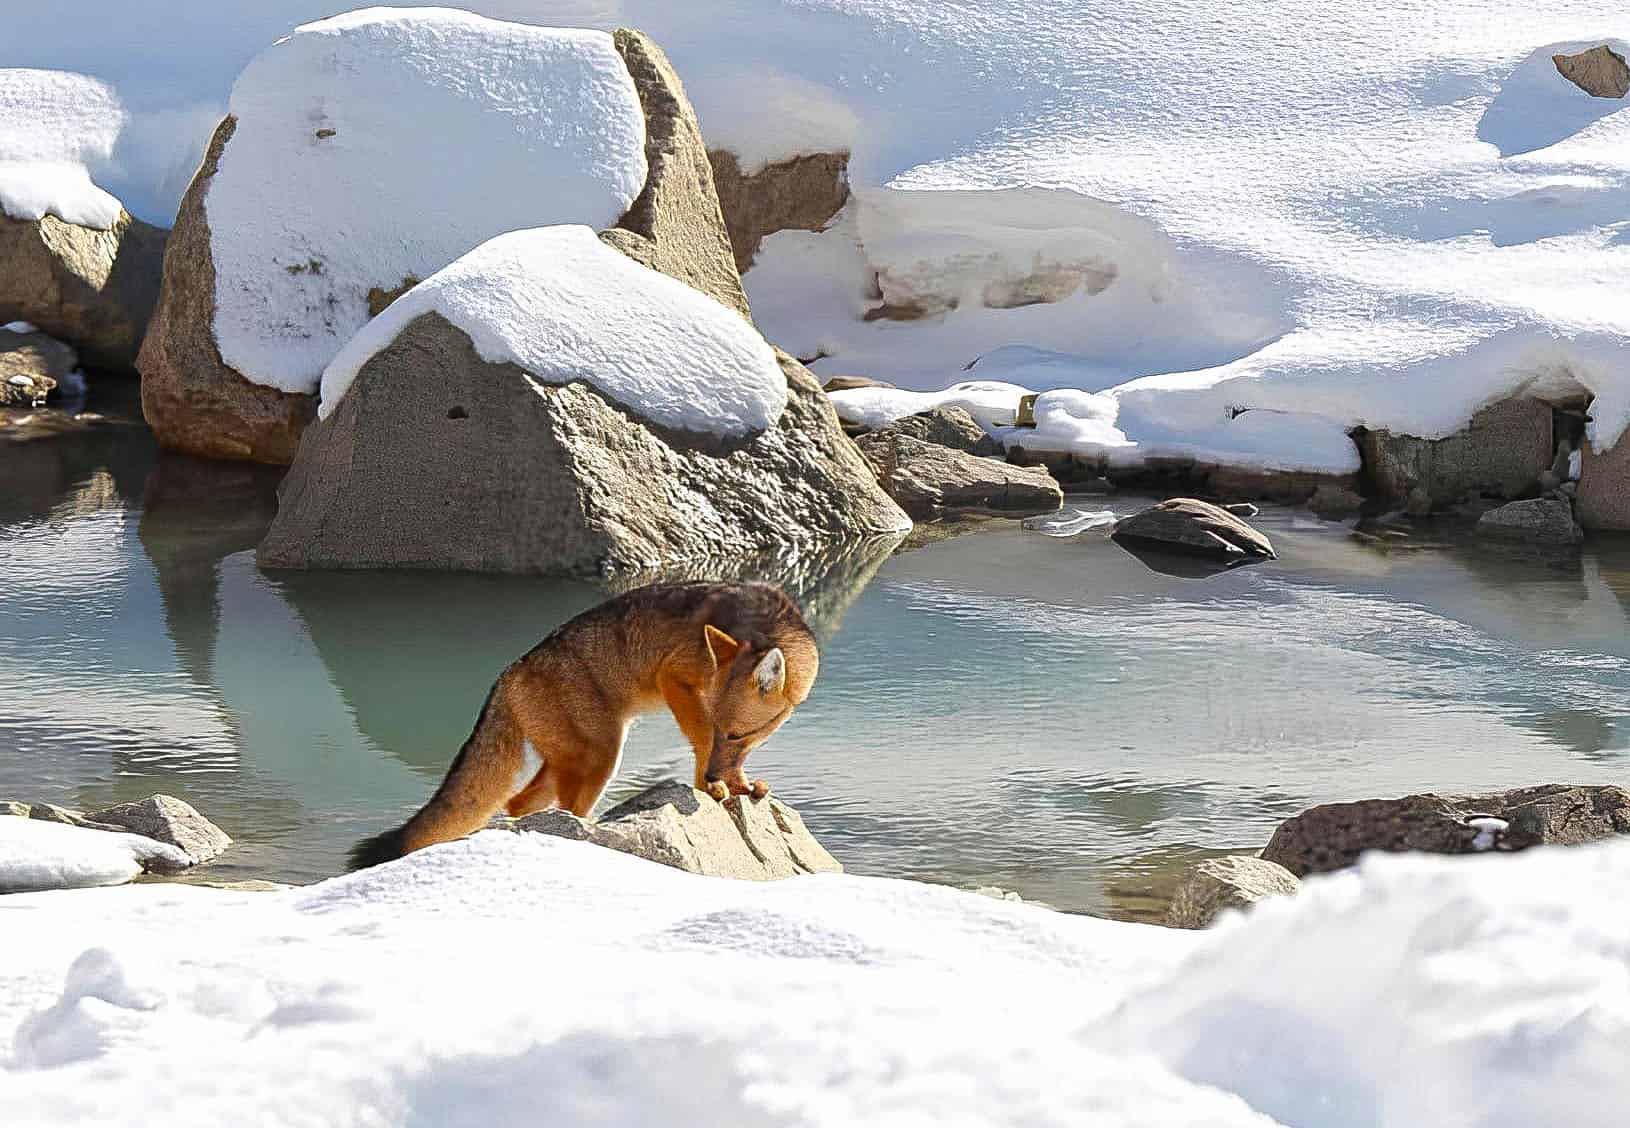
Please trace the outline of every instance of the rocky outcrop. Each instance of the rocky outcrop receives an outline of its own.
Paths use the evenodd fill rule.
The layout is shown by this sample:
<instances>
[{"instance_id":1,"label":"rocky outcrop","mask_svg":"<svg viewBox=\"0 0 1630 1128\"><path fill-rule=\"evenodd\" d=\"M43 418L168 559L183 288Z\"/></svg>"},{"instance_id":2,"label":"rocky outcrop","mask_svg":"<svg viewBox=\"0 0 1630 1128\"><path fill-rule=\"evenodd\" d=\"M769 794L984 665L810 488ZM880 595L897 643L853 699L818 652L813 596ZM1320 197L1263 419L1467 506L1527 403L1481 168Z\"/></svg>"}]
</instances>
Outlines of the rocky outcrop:
<instances>
[{"instance_id":1,"label":"rocky outcrop","mask_svg":"<svg viewBox=\"0 0 1630 1128\"><path fill-rule=\"evenodd\" d=\"M234 133L237 119L229 116L216 129L201 166L182 200L164 259L162 293L137 364L142 373L143 413L163 446L203 457L285 464L293 459L301 434L315 414L315 397L283 391L249 381L222 360L214 333L216 278L205 200L222 152Z\"/></svg>"},{"instance_id":2,"label":"rocky outcrop","mask_svg":"<svg viewBox=\"0 0 1630 1128\"><path fill-rule=\"evenodd\" d=\"M1219 506L1195 499L1177 497L1118 521L1111 536L1119 542L1138 542L1157 545L1165 549L1213 558L1226 563L1241 563L1256 559L1275 558L1276 553L1267 537L1238 517Z\"/></svg>"},{"instance_id":3,"label":"rocky outcrop","mask_svg":"<svg viewBox=\"0 0 1630 1128\"><path fill-rule=\"evenodd\" d=\"M1540 474L1551 467L1554 453L1552 406L1536 399L1521 397L1498 402L1477 413L1463 431L1436 441L1383 430L1359 432L1356 436L1371 492L1388 499L1409 500L1412 512L1445 508L1472 494L1515 500L1537 491Z\"/></svg>"},{"instance_id":4,"label":"rocky outcrop","mask_svg":"<svg viewBox=\"0 0 1630 1128\"><path fill-rule=\"evenodd\" d=\"M813 838L796 812L772 796L757 801L737 795L721 804L702 792L679 783L660 784L609 810L597 821L583 820L564 810L549 810L517 819L495 819L495 828L548 834L592 843L696 874L744 880L777 880L805 874L842 871L841 865Z\"/></svg>"},{"instance_id":5,"label":"rocky outcrop","mask_svg":"<svg viewBox=\"0 0 1630 1128\"><path fill-rule=\"evenodd\" d=\"M61 387L73 387L76 381L77 356L71 347L41 332L16 332L0 328L0 406L36 407Z\"/></svg>"},{"instance_id":6,"label":"rocky outcrop","mask_svg":"<svg viewBox=\"0 0 1630 1128\"><path fill-rule=\"evenodd\" d=\"M964 408L952 406L935 408L929 411L902 417L868 434L873 442L888 436L902 436L956 450L979 455L994 455L999 453L999 447L994 441Z\"/></svg>"},{"instance_id":7,"label":"rocky outcrop","mask_svg":"<svg viewBox=\"0 0 1630 1128\"><path fill-rule=\"evenodd\" d=\"M121 211L118 220L107 230L78 226L47 215L36 221L13 219L0 214L0 324L21 320L74 347L86 364L116 370L132 370L158 297L166 233Z\"/></svg>"},{"instance_id":8,"label":"rocky outcrop","mask_svg":"<svg viewBox=\"0 0 1630 1128\"><path fill-rule=\"evenodd\" d=\"M1572 507L1567 500L1559 498L1543 498L1511 502L1483 513L1478 520L1475 529L1477 535L1491 539L1549 545L1573 545L1583 540L1583 533L1574 519Z\"/></svg>"},{"instance_id":9,"label":"rocky outcrop","mask_svg":"<svg viewBox=\"0 0 1630 1128\"><path fill-rule=\"evenodd\" d=\"M1624 437L1605 452L1599 453L1589 441L1583 443L1576 500L1577 519L1585 529L1607 531L1630 531L1630 437Z\"/></svg>"},{"instance_id":10,"label":"rocky outcrop","mask_svg":"<svg viewBox=\"0 0 1630 1128\"><path fill-rule=\"evenodd\" d=\"M677 74L660 48L642 32L619 28L614 34L615 45L633 79L645 112L648 177L643 191L616 225L601 236L609 243L645 265L678 279L748 317L749 309L715 189L712 170L697 120Z\"/></svg>"},{"instance_id":11,"label":"rocky outcrop","mask_svg":"<svg viewBox=\"0 0 1630 1128\"><path fill-rule=\"evenodd\" d=\"M1323 805L1291 818L1280 826L1262 855L1300 877L1346 868L1369 850L1450 854L1520 850L1539 845L1575 845L1630 832L1630 791L1614 786L1546 785L1475 796L1440 796L1433 794Z\"/></svg>"},{"instance_id":12,"label":"rocky outcrop","mask_svg":"<svg viewBox=\"0 0 1630 1128\"><path fill-rule=\"evenodd\" d=\"M1281 865L1252 855L1229 855L1201 862L1179 885L1169 908L1167 922L1170 927L1197 929L1208 927L1225 910L1243 910L1267 898L1294 895L1300 888L1300 880Z\"/></svg>"},{"instance_id":13,"label":"rocky outcrop","mask_svg":"<svg viewBox=\"0 0 1630 1128\"><path fill-rule=\"evenodd\" d=\"M138 847L137 855L144 873L172 874L215 859L231 845L231 838L184 801L163 794L86 813L47 803L0 802L0 816L21 817L89 830L113 833Z\"/></svg>"},{"instance_id":14,"label":"rocky outcrop","mask_svg":"<svg viewBox=\"0 0 1630 1128\"><path fill-rule=\"evenodd\" d=\"M861 436L856 442L888 495L909 515L917 519L955 511L999 512L1021 515L1058 511L1064 498L1060 486L1045 468L1020 466L921 439L890 429Z\"/></svg>"},{"instance_id":15,"label":"rocky outcrop","mask_svg":"<svg viewBox=\"0 0 1630 1128\"><path fill-rule=\"evenodd\" d=\"M788 388L787 406L771 427L739 440L660 430L608 401L586 384L544 385L515 365L482 361L467 335L434 313L412 320L390 345L367 362L331 415L307 430L298 457L279 490L279 513L258 553L267 568L412 568L609 577L620 573L695 562L807 550L907 528L910 522L883 492L811 374L785 353L777 354Z\"/></svg>"},{"instance_id":16,"label":"rocky outcrop","mask_svg":"<svg viewBox=\"0 0 1630 1128\"><path fill-rule=\"evenodd\" d=\"M1561 75L1593 97L1616 99L1624 98L1630 91L1630 65L1623 56L1604 44L1572 55L1558 54L1552 56L1552 61Z\"/></svg>"},{"instance_id":17,"label":"rocky outcrop","mask_svg":"<svg viewBox=\"0 0 1630 1128\"><path fill-rule=\"evenodd\" d=\"M849 200L847 169L849 154L845 152L810 153L767 165L751 173L744 173L736 154L723 148L708 151L714 181L739 273L750 269L763 238L782 230L821 231Z\"/></svg>"}]
</instances>

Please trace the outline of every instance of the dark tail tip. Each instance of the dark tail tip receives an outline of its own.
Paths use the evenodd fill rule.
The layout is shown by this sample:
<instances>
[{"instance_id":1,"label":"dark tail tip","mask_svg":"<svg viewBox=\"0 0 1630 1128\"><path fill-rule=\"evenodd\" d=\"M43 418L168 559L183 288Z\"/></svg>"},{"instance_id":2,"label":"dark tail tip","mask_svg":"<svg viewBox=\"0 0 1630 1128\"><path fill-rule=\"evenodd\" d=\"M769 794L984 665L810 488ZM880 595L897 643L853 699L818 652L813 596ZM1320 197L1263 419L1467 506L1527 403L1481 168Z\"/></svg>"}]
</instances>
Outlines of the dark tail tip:
<instances>
[{"instance_id":1,"label":"dark tail tip","mask_svg":"<svg viewBox=\"0 0 1630 1128\"><path fill-rule=\"evenodd\" d=\"M348 854L348 864L351 871L372 867L405 856L404 837L405 827L397 827L362 840Z\"/></svg>"}]
</instances>

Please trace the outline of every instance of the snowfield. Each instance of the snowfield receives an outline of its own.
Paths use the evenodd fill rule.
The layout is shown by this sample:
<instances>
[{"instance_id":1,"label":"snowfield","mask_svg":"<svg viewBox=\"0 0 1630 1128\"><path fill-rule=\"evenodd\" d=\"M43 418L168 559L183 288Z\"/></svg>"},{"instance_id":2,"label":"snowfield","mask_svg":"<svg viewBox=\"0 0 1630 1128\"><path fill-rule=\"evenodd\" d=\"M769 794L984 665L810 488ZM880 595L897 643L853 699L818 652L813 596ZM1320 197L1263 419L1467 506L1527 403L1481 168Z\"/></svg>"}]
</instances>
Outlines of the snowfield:
<instances>
[{"instance_id":1,"label":"snowfield","mask_svg":"<svg viewBox=\"0 0 1630 1128\"><path fill-rule=\"evenodd\" d=\"M9 1125L104 1123L207 1126L251 1116L256 1124L856 1125L1383 1125L1616 1124L1630 1088L1622 1064L1630 1042L1630 845L1533 852L1516 859L1381 858L1202 935L1072 916L929 885L840 875L761 884L697 877L582 843L491 831L375 870L281 893L238 893L170 885L4 897L0 909L8 956L0 968L0 1120Z\"/></svg>"},{"instance_id":2,"label":"snowfield","mask_svg":"<svg viewBox=\"0 0 1630 1128\"><path fill-rule=\"evenodd\" d=\"M491 363L513 362L548 384L586 382L612 400L663 426L735 437L764 430L778 419L786 403L787 385L771 347L740 315L682 282L639 264L602 242L588 226L559 226L512 232L490 240L413 288L370 322L339 352L322 377L319 415L330 415L367 361L391 343L408 323L428 312L436 312L470 336L480 357Z\"/></svg>"},{"instance_id":3,"label":"snowfield","mask_svg":"<svg viewBox=\"0 0 1630 1128\"><path fill-rule=\"evenodd\" d=\"M496 21L449 9L409 11L373 8L302 26L258 55L234 85L230 109L238 123L205 199L216 271L216 337L224 360L251 380L292 392L312 392L335 352L368 320L367 290L422 279L495 234L550 222L610 227L642 190L646 176L644 116L634 85L609 36L597 31L545 29Z\"/></svg>"}]
</instances>

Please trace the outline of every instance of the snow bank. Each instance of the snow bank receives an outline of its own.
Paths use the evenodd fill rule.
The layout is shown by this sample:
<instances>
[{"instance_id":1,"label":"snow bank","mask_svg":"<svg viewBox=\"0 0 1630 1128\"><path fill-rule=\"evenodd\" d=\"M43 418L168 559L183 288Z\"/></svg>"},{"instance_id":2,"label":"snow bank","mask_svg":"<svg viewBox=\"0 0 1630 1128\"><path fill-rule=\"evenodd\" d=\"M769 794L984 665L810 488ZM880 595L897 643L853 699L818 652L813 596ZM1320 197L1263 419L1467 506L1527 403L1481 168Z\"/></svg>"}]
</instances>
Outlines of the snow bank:
<instances>
[{"instance_id":1,"label":"snow bank","mask_svg":"<svg viewBox=\"0 0 1630 1128\"><path fill-rule=\"evenodd\" d=\"M20 68L0 68L0 212L14 219L37 220L49 213L67 222L102 229L110 228L121 213L120 201L92 182L92 169L105 169L127 116L117 94L107 83L79 74Z\"/></svg>"},{"instance_id":2,"label":"snow bank","mask_svg":"<svg viewBox=\"0 0 1630 1128\"><path fill-rule=\"evenodd\" d=\"M448 9L408 11L373 8L303 26L256 57L234 85L230 109L239 122L206 198L216 273L216 334L223 360L248 378L289 392L311 392L340 346L368 320L366 291L425 277L493 235L553 222L608 227L644 188L644 110L610 36L600 32L546 29L495 21Z\"/></svg>"},{"instance_id":3,"label":"snow bank","mask_svg":"<svg viewBox=\"0 0 1630 1128\"><path fill-rule=\"evenodd\" d=\"M741 316L689 286L639 264L604 243L586 226L562 226L512 232L492 239L419 284L365 326L336 356L322 376L320 415L326 417L340 401L362 367L416 317L434 311L468 334L482 358L492 363L513 362L548 384L582 381L652 422L686 431L738 436L764 430L778 419L786 403L786 382L770 346Z\"/></svg>"},{"instance_id":4,"label":"snow bank","mask_svg":"<svg viewBox=\"0 0 1630 1128\"><path fill-rule=\"evenodd\" d=\"M15 816L0 817L0 894L124 884L143 872L145 862L160 860L180 869L191 865L190 859L178 848L135 834L109 832Z\"/></svg>"},{"instance_id":5,"label":"snow bank","mask_svg":"<svg viewBox=\"0 0 1630 1128\"><path fill-rule=\"evenodd\" d=\"M699 878L578 842L493 832L305 889L252 895L164 885L0 899L8 956L0 971L0 1114L8 1125L113 1122L181 1126L251 1118L262 1124L691 1124L1270 1125L1616 1123L1630 1088L1621 1064L1630 1041L1630 847L1625 844L1488 859L1379 859L1202 934L1076 917L918 883L834 875L765 884Z\"/></svg>"}]
</instances>

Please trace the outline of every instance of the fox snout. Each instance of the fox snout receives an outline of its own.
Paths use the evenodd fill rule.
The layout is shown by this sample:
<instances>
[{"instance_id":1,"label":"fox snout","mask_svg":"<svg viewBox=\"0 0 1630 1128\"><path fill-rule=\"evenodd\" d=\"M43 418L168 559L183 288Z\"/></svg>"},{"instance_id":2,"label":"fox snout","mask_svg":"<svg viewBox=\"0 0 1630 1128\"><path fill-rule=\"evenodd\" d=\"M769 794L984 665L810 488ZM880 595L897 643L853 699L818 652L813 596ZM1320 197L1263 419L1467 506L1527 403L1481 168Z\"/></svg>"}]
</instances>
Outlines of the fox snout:
<instances>
[{"instance_id":1,"label":"fox snout","mask_svg":"<svg viewBox=\"0 0 1630 1128\"><path fill-rule=\"evenodd\" d=\"M744 762L750 750L745 741L731 740L722 733L715 732L712 746L703 775L705 784L729 780L741 774Z\"/></svg>"}]
</instances>

